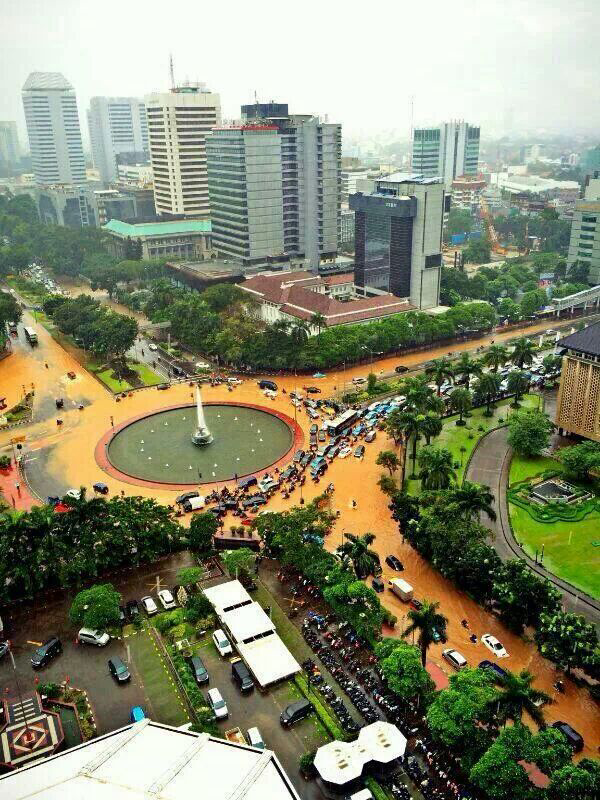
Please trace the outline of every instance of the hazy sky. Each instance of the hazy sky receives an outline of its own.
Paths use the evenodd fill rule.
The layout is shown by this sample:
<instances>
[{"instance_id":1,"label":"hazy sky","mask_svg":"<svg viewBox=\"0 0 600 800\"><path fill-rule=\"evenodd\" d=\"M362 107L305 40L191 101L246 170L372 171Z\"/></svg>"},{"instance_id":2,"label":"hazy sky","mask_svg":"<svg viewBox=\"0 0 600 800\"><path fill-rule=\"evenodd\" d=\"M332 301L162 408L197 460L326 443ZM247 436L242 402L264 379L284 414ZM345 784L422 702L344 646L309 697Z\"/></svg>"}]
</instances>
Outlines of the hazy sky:
<instances>
[{"instance_id":1,"label":"hazy sky","mask_svg":"<svg viewBox=\"0 0 600 800\"><path fill-rule=\"evenodd\" d=\"M375 133L392 129L408 134L410 126L410 97L414 95L416 125L460 117L482 125L483 133L502 133L512 118L514 129L544 128L549 132L600 131L600 0L301 0L295 3L283 0L209 0L0 0L0 119L15 119L24 131L21 88L30 71L62 71L76 89L83 132L87 140L85 112L92 95L140 95L169 87L168 59L173 52L176 80L202 80L220 94L225 117L238 117L240 103L253 101L255 89L260 100L288 101L291 111L321 113L343 124L347 135Z\"/></svg>"}]
</instances>

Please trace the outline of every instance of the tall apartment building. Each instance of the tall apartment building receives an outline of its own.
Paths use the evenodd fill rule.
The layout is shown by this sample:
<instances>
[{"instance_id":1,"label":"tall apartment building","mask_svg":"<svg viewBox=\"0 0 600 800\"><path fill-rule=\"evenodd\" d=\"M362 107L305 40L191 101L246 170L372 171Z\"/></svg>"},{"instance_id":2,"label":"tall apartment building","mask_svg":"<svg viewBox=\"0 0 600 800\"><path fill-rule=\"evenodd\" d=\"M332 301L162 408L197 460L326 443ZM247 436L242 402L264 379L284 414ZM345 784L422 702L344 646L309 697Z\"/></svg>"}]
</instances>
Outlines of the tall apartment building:
<instances>
[{"instance_id":1,"label":"tall apartment building","mask_svg":"<svg viewBox=\"0 0 600 800\"><path fill-rule=\"evenodd\" d=\"M87 115L92 155L95 168L99 171L101 180L105 183L115 182L118 178L118 165L122 154L135 155L137 161L141 162L149 160L148 132L145 107L142 101L134 97L92 97Z\"/></svg>"},{"instance_id":2,"label":"tall apartment building","mask_svg":"<svg viewBox=\"0 0 600 800\"><path fill-rule=\"evenodd\" d=\"M369 194L357 193L350 196L350 208L355 211L355 263L354 284L366 294L368 290L387 291L398 297L409 298L411 305L422 310L439 305L439 297L442 259L442 231L444 214L450 203L442 180L409 173L395 173L385 178L376 180L374 190Z\"/></svg>"},{"instance_id":3,"label":"tall apartment building","mask_svg":"<svg viewBox=\"0 0 600 800\"><path fill-rule=\"evenodd\" d=\"M32 166L36 184L41 186L58 184L75 185L84 185L86 181L85 165L76 97L74 89L61 73L32 72L23 86L22 96L31 154Z\"/></svg>"},{"instance_id":4,"label":"tall apartment building","mask_svg":"<svg viewBox=\"0 0 600 800\"><path fill-rule=\"evenodd\" d=\"M13 121L0 121L0 177L8 177L14 174L18 171L20 164L20 150L16 123Z\"/></svg>"},{"instance_id":5,"label":"tall apartment building","mask_svg":"<svg viewBox=\"0 0 600 800\"><path fill-rule=\"evenodd\" d=\"M154 191L157 215L174 218L197 218L208 217L210 213L205 142L207 134L221 122L220 96L207 90L204 84L196 83L173 88L170 92L149 94L145 99L148 123L149 145L154 178Z\"/></svg>"},{"instance_id":6,"label":"tall apartment building","mask_svg":"<svg viewBox=\"0 0 600 800\"><path fill-rule=\"evenodd\" d=\"M576 262L589 266L588 280L590 284L600 285L600 180L596 171L594 178L588 181L585 191L584 199L576 202L572 220L571 233L567 262L567 269Z\"/></svg>"},{"instance_id":7,"label":"tall apartment building","mask_svg":"<svg viewBox=\"0 0 600 800\"><path fill-rule=\"evenodd\" d=\"M358 168L356 169L351 169L343 170L341 174L342 182L342 203L348 203L349 195L356 193L358 181L368 179L368 171L365 169Z\"/></svg>"},{"instance_id":8,"label":"tall apartment building","mask_svg":"<svg viewBox=\"0 0 600 800\"><path fill-rule=\"evenodd\" d=\"M480 129L463 121L442 123L438 126L429 128L418 128L414 130L412 152L412 171L427 177L441 177L449 190L454 179L464 175L476 175L478 171Z\"/></svg>"},{"instance_id":9,"label":"tall apartment building","mask_svg":"<svg viewBox=\"0 0 600 800\"><path fill-rule=\"evenodd\" d=\"M220 254L232 256L246 263L257 263L267 259L285 261L301 258L315 272L321 258L336 256L341 198L341 125L324 123L310 115L289 115L286 104L271 103L242 106L243 125L216 129L207 140L207 151L213 246Z\"/></svg>"}]
</instances>

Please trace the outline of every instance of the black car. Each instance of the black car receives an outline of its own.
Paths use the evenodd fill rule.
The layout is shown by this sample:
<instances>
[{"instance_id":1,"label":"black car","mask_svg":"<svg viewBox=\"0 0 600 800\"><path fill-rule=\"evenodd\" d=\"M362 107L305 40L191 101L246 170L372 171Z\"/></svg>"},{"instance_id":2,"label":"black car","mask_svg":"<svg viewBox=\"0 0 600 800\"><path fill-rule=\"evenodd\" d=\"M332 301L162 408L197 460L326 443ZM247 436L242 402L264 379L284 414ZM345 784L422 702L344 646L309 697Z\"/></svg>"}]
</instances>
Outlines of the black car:
<instances>
[{"instance_id":1,"label":"black car","mask_svg":"<svg viewBox=\"0 0 600 800\"><path fill-rule=\"evenodd\" d=\"M175 365L171 365L171 370L173 374L174 375L178 377L185 377L186 373L183 369Z\"/></svg>"},{"instance_id":2,"label":"black car","mask_svg":"<svg viewBox=\"0 0 600 800\"><path fill-rule=\"evenodd\" d=\"M140 611L139 606L137 600L134 599L127 602L126 605L126 614L129 620L133 623L134 619L140 615Z\"/></svg>"},{"instance_id":3,"label":"black car","mask_svg":"<svg viewBox=\"0 0 600 800\"><path fill-rule=\"evenodd\" d=\"M106 495L109 491L109 487L104 483L100 482L97 482L93 484L93 490L98 493Z\"/></svg>"},{"instance_id":4,"label":"black car","mask_svg":"<svg viewBox=\"0 0 600 800\"><path fill-rule=\"evenodd\" d=\"M218 517L223 516L227 513L227 508L225 503L219 503L214 506L209 507L205 510L209 513L211 513Z\"/></svg>"},{"instance_id":5,"label":"black car","mask_svg":"<svg viewBox=\"0 0 600 800\"><path fill-rule=\"evenodd\" d=\"M372 580L372 587L375 591L379 593L384 592L385 586L383 580L379 577L374 577Z\"/></svg>"},{"instance_id":6,"label":"black car","mask_svg":"<svg viewBox=\"0 0 600 800\"><path fill-rule=\"evenodd\" d=\"M56 496L48 496L47 500L48 504L49 505L54 506L58 505L61 501L60 502L60 497Z\"/></svg>"},{"instance_id":7,"label":"black car","mask_svg":"<svg viewBox=\"0 0 600 800\"><path fill-rule=\"evenodd\" d=\"M272 391L277 391L277 385L274 381L266 380L260 380L258 383L260 389L265 390L263 389L268 389Z\"/></svg>"},{"instance_id":8,"label":"black car","mask_svg":"<svg viewBox=\"0 0 600 800\"><path fill-rule=\"evenodd\" d=\"M237 683L240 690L243 693L252 691L254 687L254 683L250 673L245 663L240 659L236 659L230 663L232 663L232 679Z\"/></svg>"},{"instance_id":9,"label":"black car","mask_svg":"<svg viewBox=\"0 0 600 800\"><path fill-rule=\"evenodd\" d=\"M242 508L245 509L252 508L260 505L264 505L267 503L267 499L264 495L256 494L242 501Z\"/></svg>"},{"instance_id":10,"label":"black car","mask_svg":"<svg viewBox=\"0 0 600 800\"><path fill-rule=\"evenodd\" d=\"M405 373L405 372L409 371L409 368L403 365L399 365L395 367L395 372L399 374Z\"/></svg>"},{"instance_id":11,"label":"black car","mask_svg":"<svg viewBox=\"0 0 600 800\"><path fill-rule=\"evenodd\" d=\"M495 680L503 683L508 676L508 673L497 664L488 660L484 660L478 664L478 669L483 669L492 673Z\"/></svg>"},{"instance_id":12,"label":"black car","mask_svg":"<svg viewBox=\"0 0 600 800\"><path fill-rule=\"evenodd\" d=\"M310 446L315 448L318 444L317 435L315 434L310 434Z\"/></svg>"},{"instance_id":13,"label":"black car","mask_svg":"<svg viewBox=\"0 0 600 800\"><path fill-rule=\"evenodd\" d=\"M552 723L552 727L560 731L566 738L568 742L573 748L575 752L579 752L583 749L584 743L583 737L567 723L563 721L557 721Z\"/></svg>"},{"instance_id":14,"label":"black car","mask_svg":"<svg viewBox=\"0 0 600 800\"><path fill-rule=\"evenodd\" d=\"M55 636L53 636L42 645L35 650L31 658L31 664L34 669L42 667L49 663L54 658L62 652L62 645L60 640Z\"/></svg>"},{"instance_id":15,"label":"black car","mask_svg":"<svg viewBox=\"0 0 600 800\"><path fill-rule=\"evenodd\" d=\"M297 472L296 466L292 464L285 469L281 475L281 480L287 480L298 473Z\"/></svg>"},{"instance_id":16,"label":"black car","mask_svg":"<svg viewBox=\"0 0 600 800\"><path fill-rule=\"evenodd\" d=\"M238 484L239 488L247 488L254 485L257 485L257 478L253 475L247 476L243 478L239 479Z\"/></svg>"},{"instance_id":17,"label":"black car","mask_svg":"<svg viewBox=\"0 0 600 800\"><path fill-rule=\"evenodd\" d=\"M294 455L293 460L296 463L300 463L305 454L305 451L301 449L298 449Z\"/></svg>"},{"instance_id":18,"label":"black car","mask_svg":"<svg viewBox=\"0 0 600 800\"><path fill-rule=\"evenodd\" d=\"M359 445L355 450L353 455L357 458L361 458L363 457L365 453L365 449L364 445Z\"/></svg>"},{"instance_id":19,"label":"black car","mask_svg":"<svg viewBox=\"0 0 600 800\"><path fill-rule=\"evenodd\" d=\"M304 467L308 466L308 464L312 461L314 456L312 452L307 452L302 458L300 462L300 465Z\"/></svg>"},{"instance_id":20,"label":"black car","mask_svg":"<svg viewBox=\"0 0 600 800\"><path fill-rule=\"evenodd\" d=\"M157 389L160 390L166 390L170 388L170 384L166 383L167 384L161 384L157 386Z\"/></svg>"},{"instance_id":21,"label":"black car","mask_svg":"<svg viewBox=\"0 0 600 800\"><path fill-rule=\"evenodd\" d=\"M199 492L195 491L188 491L176 497L176 504L180 505L181 504L190 499L200 497Z\"/></svg>"},{"instance_id":22,"label":"black car","mask_svg":"<svg viewBox=\"0 0 600 800\"><path fill-rule=\"evenodd\" d=\"M317 387L313 386L307 386L309 387L305 387L305 391L310 394L319 394L321 393L321 389Z\"/></svg>"},{"instance_id":23,"label":"black car","mask_svg":"<svg viewBox=\"0 0 600 800\"><path fill-rule=\"evenodd\" d=\"M313 709L312 704L306 698L295 702L287 706L282 712L280 716L280 722L285 727L290 727L297 722L305 718Z\"/></svg>"},{"instance_id":24,"label":"black car","mask_svg":"<svg viewBox=\"0 0 600 800\"><path fill-rule=\"evenodd\" d=\"M388 555L385 560L386 564L396 571L403 571L404 568L402 563L396 556L392 555Z\"/></svg>"},{"instance_id":25,"label":"black car","mask_svg":"<svg viewBox=\"0 0 600 800\"><path fill-rule=\"evenodd\" d=\"M187 659L187 662L191 670L195 680L198 685L202 685L209 682L209 674L201 658L197 656L193 656Z\"/></svg>"},{"instance_id":26,"label":"black car","mask_svg":"<svg viewBox=\"0 0 600 800\"><path fill-rule=\"evenodd\" d=\"M130 673L126 665L121 658L114 656L108 660L108 665L110 673L117 683L124 683L129 681L131 677Z\"/></svg>"},{"instance_id":27,"label":"black car","mask_svg":"<svg viewBox=\"0 0 600 800\"><path fill-rule=\"evenodd\" d=\"M326 433L324 430L320 430L318 433L318 438L319 442L325 442L326 440Z\"/></svg>"}]
</instances>

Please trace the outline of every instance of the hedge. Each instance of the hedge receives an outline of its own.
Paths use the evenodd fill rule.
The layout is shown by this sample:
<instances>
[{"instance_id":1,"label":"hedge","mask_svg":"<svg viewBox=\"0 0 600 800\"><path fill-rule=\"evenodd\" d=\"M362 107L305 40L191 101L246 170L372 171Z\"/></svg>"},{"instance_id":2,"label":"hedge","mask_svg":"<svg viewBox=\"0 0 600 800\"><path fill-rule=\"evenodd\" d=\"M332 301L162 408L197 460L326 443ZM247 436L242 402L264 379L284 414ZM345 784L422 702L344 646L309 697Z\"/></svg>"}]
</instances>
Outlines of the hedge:
<instances>
[{"instance_id":1,"label":"hedge","mask_svg":"<svg viewBox=\"0 0 600 800\"><path fill-rule=\"evenodd\" d=\"M366 787L370 790L375 800L389 800L389 795L379 784L373 777L367 776L365 779L365 783Z\"/></svg>"},{"instance_id":2,"label":"hedge","mask_svg":"<svg viewBox=\"0 0 600 800\"><path fill-rule=\"evenodd\" d=\"M300 674L296 674L294 678L294 682L302 694L312 703L319 718L331 736L336 740L344 741L348 739L347 735L323 704L320 698L310 687L304 675Z\"/></svg>"}]
</instances>

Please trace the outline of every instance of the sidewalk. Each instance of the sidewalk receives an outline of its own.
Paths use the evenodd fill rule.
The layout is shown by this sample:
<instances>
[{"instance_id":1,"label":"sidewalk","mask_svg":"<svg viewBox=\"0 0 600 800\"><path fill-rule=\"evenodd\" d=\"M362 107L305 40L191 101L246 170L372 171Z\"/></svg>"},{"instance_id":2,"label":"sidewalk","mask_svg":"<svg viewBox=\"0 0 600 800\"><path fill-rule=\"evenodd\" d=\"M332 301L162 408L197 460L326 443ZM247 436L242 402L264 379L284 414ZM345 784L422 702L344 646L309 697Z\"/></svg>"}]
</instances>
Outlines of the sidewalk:
<instances>
[{"instance_id":1,"label":"sidewalk","mask_svg":"<svg viewBox=\"0 0 600 800\"><path fill-rule=\"evenodd\" d=\"M22 511L29 511L35 505L39 505L37 499L31 494L27 485L20 473L16 468L13 459L11 471L8 474L0 473L0 494L2 498L10 508Z\"/></svg>"}]
</instances>

